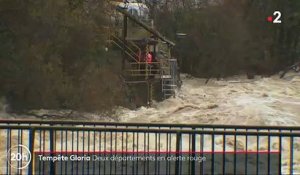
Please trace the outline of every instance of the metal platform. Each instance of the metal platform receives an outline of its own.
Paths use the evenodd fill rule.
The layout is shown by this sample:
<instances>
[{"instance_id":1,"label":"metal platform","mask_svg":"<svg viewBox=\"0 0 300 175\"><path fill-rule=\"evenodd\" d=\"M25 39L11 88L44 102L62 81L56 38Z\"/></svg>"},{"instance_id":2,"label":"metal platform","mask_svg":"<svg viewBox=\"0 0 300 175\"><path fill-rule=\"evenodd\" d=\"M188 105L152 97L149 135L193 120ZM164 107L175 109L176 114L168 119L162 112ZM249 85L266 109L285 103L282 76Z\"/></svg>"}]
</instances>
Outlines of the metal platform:
<instances>
[{"instance_id":1,"label":"metal platform","mask_svg":"<svg viewBox=\"0 0 300 175\"><path fill-rule=\"evenodd\" d=\"M177 59L174 59L171 55L171 48L176 44L169 40L156 30L136 17L131 15L126 10L117 7L116 11L123 15L123 19L122 30L113 26L107 28L108 32L108 44L116 46L122 51L122 64L124 83L135 84L143 83L147 84L147 95L148 93L147 104L151 104L154 97L152 96L156 93L153 88L153 83L159 82L161 85L161 90L162 98L166 99L170 97L175 97L177 86L178 77ZM128 25L129 21L134 23L139 29L142 29L149 33L148 37L136 38L133 36L129 36L129 30L133 28ZM151 52L155 61L148 62L146 59L146 55ZM158 81L153 81L153 79L160 80ZM160 55L156 53L163 53ZM152 51L149 51L151 47Z\"/></svg>"}]
</instances>

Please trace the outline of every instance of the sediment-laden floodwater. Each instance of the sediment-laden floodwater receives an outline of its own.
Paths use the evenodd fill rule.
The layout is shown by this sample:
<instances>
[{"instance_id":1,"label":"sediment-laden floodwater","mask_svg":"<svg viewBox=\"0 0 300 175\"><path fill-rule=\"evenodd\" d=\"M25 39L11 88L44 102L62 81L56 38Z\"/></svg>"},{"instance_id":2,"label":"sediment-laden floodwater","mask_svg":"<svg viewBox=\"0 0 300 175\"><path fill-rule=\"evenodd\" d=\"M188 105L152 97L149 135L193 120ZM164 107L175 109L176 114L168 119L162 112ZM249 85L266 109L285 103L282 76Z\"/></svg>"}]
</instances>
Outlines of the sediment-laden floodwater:
<instances>
[{"instance_id":1,"label":"sediment-laden floodwater","mask_svg":"<svg viewBox=\"0 0 300 175\"><path fill-rule=\"evenodd\" d=\"M278 126L292 125L296 126L300 124L300 75L287 75L286 79L281 79L277 76L266 78L257 78L253 80L249 80L242 76L239 76L217 81L218 80L211 80L205 85L205 79L194 78L187 75L182 75L183 84L176 97L168 99L162 102L156 103L150 108L144 107L136 110L132 110L121 108L118 111L118 116L120 116L120 121L131 122L148 122L171 123L216 124L229 124L252 125L274 125Z\"/></svg>"},{"instance_id":2,"label":"sediment-laden floodwater","mask_svg":"<svg viewBox=\"0 0 300 175\"><path fill-rule=\"evenodd\" d=\"M101 121L114 120L121 122L175 123L210 124L227 124L250 125L300 126L300 76L296 74L289 74L283 80L276 76L265 78L258 77L252 80L249 80L242 76L233 77L226 79L218 80L212 79L205 85L205 79L196 78L186 75L182 75L183 84L175 98L171 98L161 102L156 102L150 107L144 107L134 110L118 107L116 111L115 117L105 118L92 114L90 120ZM161 150L166 149L167 145L164 141L168 135L162 135L160 145L156 145L155 135L130 135L113 134L87 133L57 132L55 137L57 142L55 146L56 151L67 151L79 149L79 151L98 150L123 150L125 145L120 146L123 139L127 139L127 150L143 150L146 146L151 150L157 149L159 146ZM49 132L37 132L36 137L35 151L49 150ZM288 172L290 163L289 161L290 143L289 139L283 139L283 145L282 168L283 172ZM300 138L294 139L294 172L300 172ZM233 150L234 137L229 137L224 141L221 137L216 137L214 142L217 150L222 151L223 142L226 143L227 150ZM267 150L267 145L266 138L262 138L260 147L257 148L255 137L249 137L247 150ZM2 157L3 173L5 173L5 160L7 148L7 144L0 144L0 150ZM2 111L0 116L6 119L10 118L15 119L29 118L34 119L34 117L10 115ZM12 140L12 145L17 144L16 139L20 138L20 134L17 130L8 133ZM238 150L245 150L245 141L244 137L237 137ZM206 150L210 152L212 136L205 136ZM175 147L176 137L170 136L168 141L171 146L169 149L174 151ZM272 150L278 150L278 139L272 139L270 146ZM28 145L28 132L24 131L22 134L22 144ZM5 138L8 134L6 130L0 132L0 138ZM184 143L189 143L189 137L182 137ZM137 145L137 140L149 140L146 142L140 142ZM93 138L89 141L94 144L88 144L87 137ZM41 135L44 139L43 141L37 140ZM72 144L70 138L77 141ZM114 141L110 146L110 140ZM185 144L188 150L189 144ZM39 112L43 113L44 109Z\"/></svg>"}]
</instances>

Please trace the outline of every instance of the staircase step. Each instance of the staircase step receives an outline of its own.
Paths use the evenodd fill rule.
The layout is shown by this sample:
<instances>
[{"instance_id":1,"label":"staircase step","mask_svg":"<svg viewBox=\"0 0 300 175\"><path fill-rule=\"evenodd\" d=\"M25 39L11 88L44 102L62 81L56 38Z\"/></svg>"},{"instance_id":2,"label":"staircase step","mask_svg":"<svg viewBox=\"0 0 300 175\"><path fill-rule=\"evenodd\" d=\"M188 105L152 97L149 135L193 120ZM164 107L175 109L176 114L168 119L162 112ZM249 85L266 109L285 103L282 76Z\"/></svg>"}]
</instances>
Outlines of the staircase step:
<instances>
[{"instance_id":1,"label":"staircase step","mask_svg":"<svg viewBox=\"0 0 300 175\"><path fill-rule=\"evenodd\" d=\"M161 78L164 79L169 79L173 77L170 75L162 75Z\"/></svg>"},{"instance_id":2,"label":"staircase step","mask_svg":"<svg viewBox=\"0 0 300 175\"><path fill-rule=\"evenodd\" d=\"M175 90L173 89L162 89L162 91L170 91L175 92Z\"/></svg>"},{"instance_id":3,"label":"staircase step","mask_svg":"<svg viewBox=\"0 0 300 175\"><path fill-rule=\"evenodd\" d=\"M166 94L163 96L167 97L165 96L171 97L169 96L174 96L176 94Z\"/></svg>"},{"instance_id":4,"label":"staircase step","mask_svg":"<svg viewBox=\"0 0 300 175\"><path fill-rule=\"evenodd\" d=\"M164 80L163 78L162 83L163 84L170 84L175 85L176 84L175 81L171 80Z\"/></svg>"},{"instance_id":5,"label":"staircase step","mask_svg":"<svg viewBox=\"0 0 300 175\"><path fill-rule=\"evenodd\" d=\"M165 87L177 87L177 85L162 85Z\"/></svg>"}]
</instances>

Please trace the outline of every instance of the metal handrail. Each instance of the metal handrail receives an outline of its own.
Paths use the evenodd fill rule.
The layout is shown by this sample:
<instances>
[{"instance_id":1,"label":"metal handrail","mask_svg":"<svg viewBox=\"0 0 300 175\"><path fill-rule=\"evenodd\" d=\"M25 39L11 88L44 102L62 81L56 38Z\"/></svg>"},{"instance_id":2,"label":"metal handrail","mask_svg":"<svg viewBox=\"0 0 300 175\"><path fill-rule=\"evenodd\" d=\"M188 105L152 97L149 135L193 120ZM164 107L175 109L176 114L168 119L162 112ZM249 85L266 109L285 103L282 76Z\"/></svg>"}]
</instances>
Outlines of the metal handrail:
<instances>
[{"instance_id":1,"label":"metal handrail","mask_svg":"<svg viewBox=\"0 0 300 175\"><path fill-rule=\"evenodd\" d=\"M127 122L99 122L95 121L77 120L9 120L1 119L0 122L0 127L2 123L3 124L38 124L59 125L92 125L113 126L146 127L160 127L181 128L191 128L195 129L199 128L226 129L245 129L252 130L250 129L269 130L300 130L300 126L274 126L252 125L235 125L207 124L191 124L185 123L185 124L163 123L149 123Z\"/></svg>"},{"instance_id":2,"label":"metal handrail","mask_svg":"<svg viewBox=\"0 0 300 175\"><path fill-rule=\"evenodd\" d=\"M0 129L13 129L34 130L47 130L68 131L91 131L112 132L135 132L142 133L146 132L151 133L170 133L193 134L197 134L212 135L210 134L219 135L239 135L258 136L256 135L263 136L272 136L293 137L300 137L300 133L298 132L278 132L250 131L227 131L205 130L189 130L167 129L162 129L130 128L117 128L111 127L101 128L89 127L67 126L30 126L11 125L7 126L0 126Z\"/></svg>"},{"instance_id":3,"label":"metal handrail","mask_svg":"<svg viewBox=\"0 0 300 175\"><path fill-rule=\"evenodd\" d=\"M130 54L129 52L125 51L126 54L130 56L130 57L136 61L137 61L135 57ZM112 41L115 45L121 48L123 47L121 46L117 43L118 42Z\"/></svg>"},{"instance_id":4,"label":"metal handrail","mask_svg":"<svg viewBox=\"0 0 300 175\"><path fill-rule=\"evenodd\" d=\"M154 71L155 70L160 71L160 69L154 69L156 68L152 69L151 67L149 68L141 69L143 68L135 69L128 69L125 71L149 71L147 72Z\"/></svg>"},{"instance_id":5,"label":"metal handrail","mask_svg":"<svg viewBox=\"0 0 300 175\"><path fill-rule=\"evenodd\" d=\"M234 169L229 171L235 174L241 170L240 165L244 166L243 172L248 173L247 167L256 168L256 174L262 173L260 161L266 160L263 166L265 168L264 173L269 174L273 173L278 174L285 173L294 174L297 166L294 162L294 156L298 153L297 148L294 144L300 139L300 134L299 130L285 129L280 129L279 132L269 129L264 132L262 128L252 131L247 129L242 131L238 130L218 130L211 128L208 130L193 128L184 129L180 128L156 128L142 127L132 128L127 125L123 128L113 127L112 125L103 127L97 127L94 121L90 126L86 126L82 123L78 123L79 126L69 126L56 126L52 123L48 126L34 125L38 123L31 122L26 125L21 125L29 121L20 121L17 124L9 125L1 120L0 130L7 133L6 138L4 137L2 150L7 151L19 144L26 146L33 156L33 161L30 161L28 168L21 170L14 170L8 163L5 170L6 174L28 172L28 174L38 173L55 174L56 172L67 173L81 172L82 174L92 172L95 174L95 168L99 166L99 173L102 169L105 175L106 171L100 165L93 162L87 162L87 168L84 167L85 163L83 160L80 164L82 169L75 168L77 164L70 162L57 162L51 161L45 162L34 158L38 154L54 156L58 154L67 156L70 154L77 156L84 154L99 156L114 156L118 154L123 155L135 156L140 153L143 156L165 156L170 157L174 156L179 158L183 156L194 157L211 157L205 164L193 161L189 161L185 164L178 159L173 163L177 165L172 167L172 172L169 166L162 166L163 172L169 171L167 174L204 174L208 172L213 173L219 171L214 165L221 162L222 170L223 174L227 172L226 166L233 163ZM109 172L123 171L122 167L114 166L109 165L107 168ZM239 139L245 139L245 146L241 150L237 145ZM255 139L256 149L253 150L248 144L251 138ZM282 162L282 154L289 154L288 163ZM151 170L145 164L140 166L145 173L147 168L147 175ZM273 149L272 146L274 140L279 144L278 148ZM124 161L126 170L130 168L130 164ZM226 160L229 156L234 159L228 163ZM137 165L133 167L138 171L139 163L137 159ZM22 155L22 149L17 149L17 153ZM222 146L221 151L217 149L217 144ZM241 157L237 158L241 154L245 156L240 163ZM229 143L227 139L233 139L233 144ZM216 140L221 138L221 142L216 144ZM267 144L267 147L261 148L260 145ZM17 162L17 168L23 163ZM155 173L160 168L155 166ZM207 144L212 144L206 149ZM264 141L260 138L268 138ZM48 122L46 121L34 121L37 122ZM227 148L232 146L232 150ZM288 166L288 170L283 169ZM181 169L185 166L185 170ZM159 166L164 164L159 163ZM212 139L205 139L208 137Z\"/></svg>"},{"instance_id":6,"label":"metal handrail","mask_svg":"<svg viewBox=\"0 0 300 175\"><path fill-rule=\"evenodd\" d=\"M150 62L152 63L146 62L136 62L132 63L129 64L133 65L160 65L160 62Z\"/></svg>"},{"instance_id":7,"label":"metal handrail","mask_svg":"<svg viewBox=\"0 0 300 175\"><path fill-rule=\"evenodd\" d=\"M134 42L130 41L127 40L127 42L131 44L135 49L137 49L139 54L137 55L135 52L135 56L136 55L139 57L141 54L142 53L141 50Z\"/></svg>"},{"instance_id":8,"label":"metal handrail","mask_svg":"<svg viewBox=\"0 0 300 175\"><path fill-rule=\"evenodd\" d=\"M127 46L122 40L117 37L113 35L111 36L113 37L123 44L126 48L126 49L130 51L132 53L129 53L129 52L125 50L125 53L131 57L133 60L134 58L134 61L138 62L140 61L135 58L139 58L139 54L138 56L134 51L130 49L131 48ZM114 44L118 46L119 48L123 49L123 47L118 44L118 43L112 40ZM139 48L139 53L141 52Z\"/></svg>"},{"instance_id":9,"label":"metal handrail","mask_svg":"<svg viewBox=\"0 0 300 175\"><path fill-rule=\"evenodd\" d=\"M133 55L136 55L134 56L139 57L139 55L137 54L129 47L122 41L124 40L122 40L118 37L114 35L112 35L112 37L123 43L129 51L131 51ZM135 44L131 41L127 41L127 43L130 43L134 48L138 50L139 54L141 53L141 49Z\"/></svg>"}]
</instances>

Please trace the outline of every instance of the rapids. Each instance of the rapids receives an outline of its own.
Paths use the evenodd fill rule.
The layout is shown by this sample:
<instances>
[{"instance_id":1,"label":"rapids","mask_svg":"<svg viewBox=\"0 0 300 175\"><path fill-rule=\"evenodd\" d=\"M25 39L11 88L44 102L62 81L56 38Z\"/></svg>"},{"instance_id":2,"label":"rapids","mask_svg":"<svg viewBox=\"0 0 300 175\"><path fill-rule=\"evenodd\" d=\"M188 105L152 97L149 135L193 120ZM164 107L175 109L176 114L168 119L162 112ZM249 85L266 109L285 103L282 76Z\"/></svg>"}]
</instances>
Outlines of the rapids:
<instances>
[{"instance_id":1,"label":"rapids","mask_svg":"<svg viewBox=\"0 0 300 175\"><path fill-rule=\"evenodd\" d=\"M178 91L176 98L171 98L161 102L155 102L152 107L142 107L136 110L131 110L120 107L117 111L117 116L119 116L119 121L128 122L148 122L171 123L216 124L230 124L253 125L300 125L300 75L291 75L284 79L279 79L277 75L267 78L262 78L258 77L253 80L248 80L243 76L239 76L221 80L211 80L205 85L205 79L194 78L187 75L182 75L183 86Z\"/></svg>"}]
</instances>

